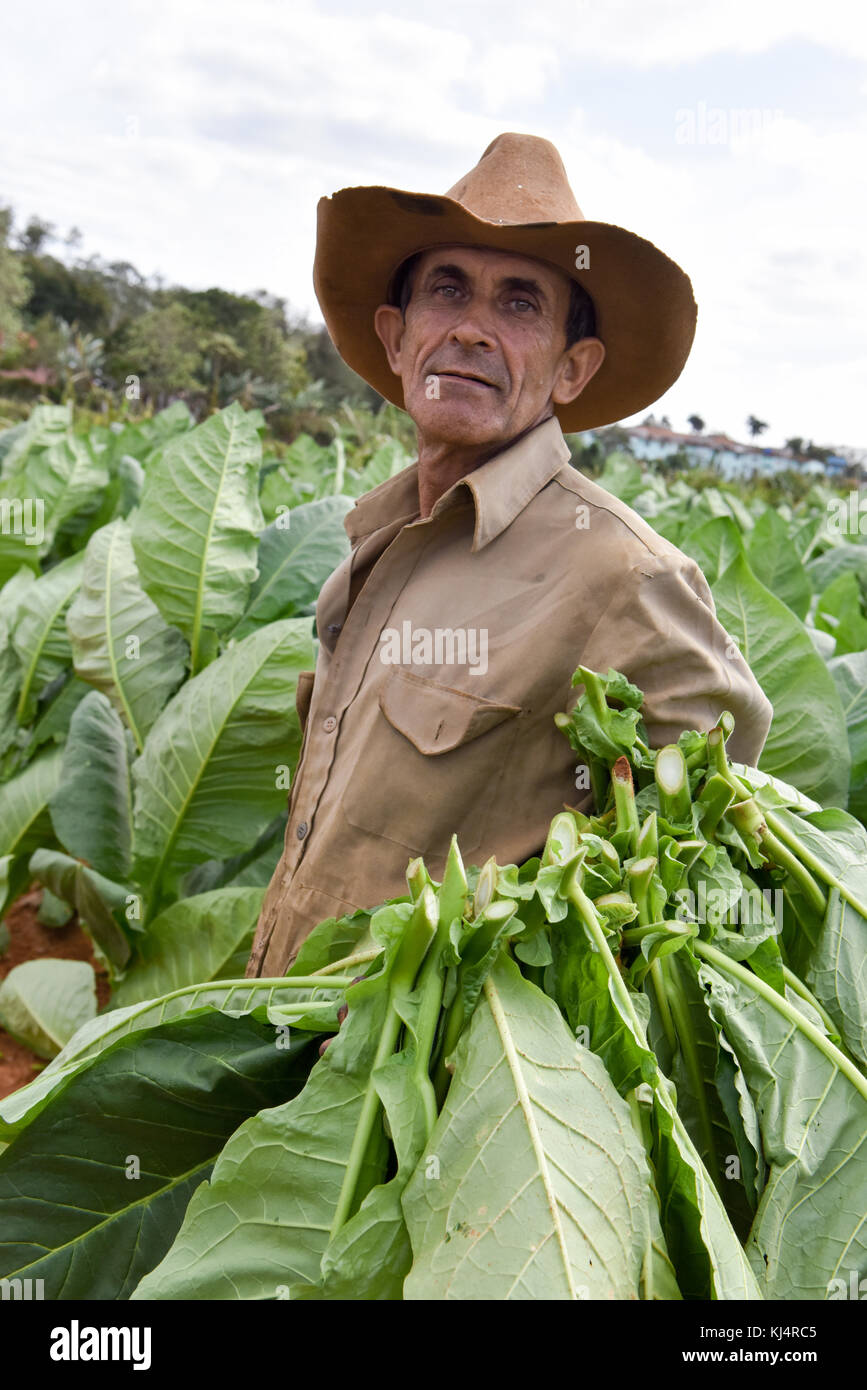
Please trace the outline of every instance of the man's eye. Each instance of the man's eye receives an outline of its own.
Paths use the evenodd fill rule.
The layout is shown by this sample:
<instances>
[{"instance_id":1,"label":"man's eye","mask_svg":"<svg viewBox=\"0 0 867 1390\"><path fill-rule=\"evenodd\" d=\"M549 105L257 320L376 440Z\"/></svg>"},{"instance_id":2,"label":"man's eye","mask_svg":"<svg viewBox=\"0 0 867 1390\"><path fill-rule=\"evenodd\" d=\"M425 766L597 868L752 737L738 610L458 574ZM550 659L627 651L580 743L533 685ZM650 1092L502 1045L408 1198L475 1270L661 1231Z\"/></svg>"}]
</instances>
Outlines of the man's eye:
<instances>
[{"instance_id":1,"label":"man's eye","mask_svg":"<svg viewBox=\"0 0 867 1390\"><path fill-rule=\"evenodd\" d=\"M458 287L454 285L445 285L436 286L433 293L444 293L450 297L453 294L458 294Z\"/></svg>"},{"instance_id":2,"label":"man's eye","mask_svg":"<svg viewBox=\"0 0 867 1390\"><path fill-rule=\"evenodd\" d=\"M509 301L510 304L517 307L521 313L531 310L535 307L532 301L526 299L516 298Z\"/></svg>"}]
</instances>

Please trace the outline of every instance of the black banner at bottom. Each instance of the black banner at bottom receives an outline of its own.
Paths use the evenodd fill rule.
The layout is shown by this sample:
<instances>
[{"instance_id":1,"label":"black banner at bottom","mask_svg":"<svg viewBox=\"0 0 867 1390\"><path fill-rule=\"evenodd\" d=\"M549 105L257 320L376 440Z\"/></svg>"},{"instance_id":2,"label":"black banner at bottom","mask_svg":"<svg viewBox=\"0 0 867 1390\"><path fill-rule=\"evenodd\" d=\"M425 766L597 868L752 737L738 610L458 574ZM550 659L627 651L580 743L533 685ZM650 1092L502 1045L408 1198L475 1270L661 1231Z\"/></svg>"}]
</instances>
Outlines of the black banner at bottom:
<instances>
[{"instance_id":1,"label":"black banner at bottom","mask_svg":"<svg viewBox=\"0 0 867 1390\"><path fill-rule=\"evenodd\" d=\"M349 1341L356 1332L428 1337L435 1325L437 1346L451 1325L461 1329L460 1303L402 1304L344 1303L338 1306L305 1302L302 1309L289 1302L137 1302L131 1303L51 1302L5 1297L0 1303L0 1333L7 1347L27 1348L26 1359L38 1375L94 1377L102 1367L144 1375L170 1372L252 1376L293 1373L295 1354L316 1345L326 1368L347 1369L354 1344L356 1366L361 1343ZM478 1345L478 1355L487 1357L492 1348L506 1348L541 1331L568 1339L557 1358L558 1369L592 1352L625 1371L637 1362L660 1373L682 1367L703 1373L708 1366L808 1367L826 1374L851 1365L863 1342L864 1322L859 1299L828 1302L724 1303L628 1302L581 1302L569 1310L559 1303L513 1306L486 1304L483 1323L476 1312L467 1333ZM366 1341L365 1370L374 1370L367 1359L376 1354L377 1341ZM328 1341L307 1342L311 1333L319 1332L319 1316ZM499 1325L498 1305L509 1320Z\"/></svg>"}]
</instances>

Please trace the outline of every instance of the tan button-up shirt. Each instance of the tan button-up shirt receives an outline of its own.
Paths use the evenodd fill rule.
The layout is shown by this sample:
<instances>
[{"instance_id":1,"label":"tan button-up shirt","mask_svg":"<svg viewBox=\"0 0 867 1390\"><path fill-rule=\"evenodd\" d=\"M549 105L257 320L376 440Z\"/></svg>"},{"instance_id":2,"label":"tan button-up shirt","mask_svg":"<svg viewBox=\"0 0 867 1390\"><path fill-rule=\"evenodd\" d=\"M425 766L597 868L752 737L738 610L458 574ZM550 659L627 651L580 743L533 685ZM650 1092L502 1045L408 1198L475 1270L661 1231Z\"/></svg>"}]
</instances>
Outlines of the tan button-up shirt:
<instances>
[{"instance_id":1,"label":"tan button-up shirt","mask_svg":"<svg viewBox=\"0 0 867 1390\"><path fill-rule=\"evenodd\" d=\"M306 730L291 797L285 847L264 902L247 974L282 975L315 923L403 893L408 860L422 854L432 876L440 879L451 835L456 832L465 863L520 862L541 850L551 817L566 803L589 809L590 793L576 789L575 755L553 718L576 702L570 679L579 663L596 670L620 669L645 692L644 716L652 747L672 741L686 728L709 729L726 708L738 721L728 748L735 759L755 764L771 723L772 707L716 617L709 586L696 565L623 503L573 468L559 424L552 417L448 489L426 519L420 519L416 464L364 495L345 519L352 552L325 583L317 605L318 654L315 674L302 675L297 702Z\"/></svg>"}]
</instances>

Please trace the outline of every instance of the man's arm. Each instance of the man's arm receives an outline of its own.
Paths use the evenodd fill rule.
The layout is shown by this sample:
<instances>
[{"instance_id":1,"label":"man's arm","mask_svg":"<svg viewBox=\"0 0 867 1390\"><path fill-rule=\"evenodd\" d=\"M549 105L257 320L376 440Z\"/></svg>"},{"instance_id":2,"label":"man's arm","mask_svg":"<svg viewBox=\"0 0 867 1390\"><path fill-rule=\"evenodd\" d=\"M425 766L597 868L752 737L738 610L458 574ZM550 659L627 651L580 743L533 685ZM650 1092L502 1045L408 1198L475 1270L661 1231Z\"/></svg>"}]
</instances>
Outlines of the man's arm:
<instances>
[{"instance_id":1,"label":"man's arm","mask_svg":"<svg viewBox=\"0 0 867 1390\"><path fill-rule=\"evenodd\" d=\"M734 715L736 726L727 746L732 759L755 766L765 743L774 710L733 641L717 619L710 587L695 562L679 552L675 555L649 556L618 579L611 601L598 621L580 660L585 667L604 672L611 666L620 670L645 693L644 717L652 747L674 742L684 729L710 730L724 708Z\"/></svg>"}]
</instances>

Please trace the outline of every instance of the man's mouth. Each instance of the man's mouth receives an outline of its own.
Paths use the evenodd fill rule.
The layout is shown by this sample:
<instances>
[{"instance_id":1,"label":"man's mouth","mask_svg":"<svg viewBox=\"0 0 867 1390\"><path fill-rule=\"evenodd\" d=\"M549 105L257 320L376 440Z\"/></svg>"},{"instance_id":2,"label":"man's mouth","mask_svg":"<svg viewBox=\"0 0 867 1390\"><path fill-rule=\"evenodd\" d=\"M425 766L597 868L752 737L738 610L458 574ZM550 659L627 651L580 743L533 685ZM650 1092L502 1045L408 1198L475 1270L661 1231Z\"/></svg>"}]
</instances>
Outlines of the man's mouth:
<instances>
[{"instance_id":1,"label":"man's mouth","mask_svg":"<svg viewBox=\"0 0 867 1390\"><path fill-rule=\"evenodd\" d=\"M453 371L439 371L431 374L443 378L464 381L491 389L499 389L493 382L476 374Z\"/></svg>"}]
</instances>

